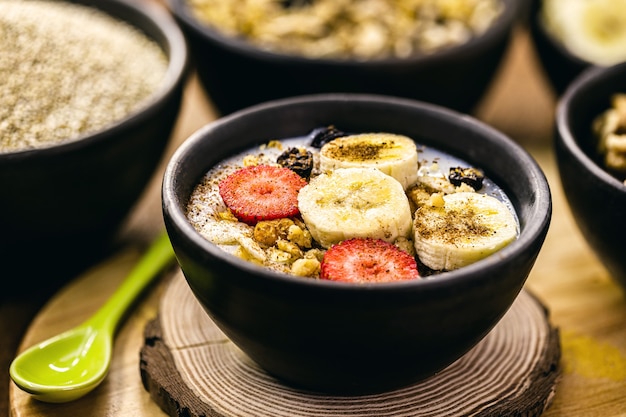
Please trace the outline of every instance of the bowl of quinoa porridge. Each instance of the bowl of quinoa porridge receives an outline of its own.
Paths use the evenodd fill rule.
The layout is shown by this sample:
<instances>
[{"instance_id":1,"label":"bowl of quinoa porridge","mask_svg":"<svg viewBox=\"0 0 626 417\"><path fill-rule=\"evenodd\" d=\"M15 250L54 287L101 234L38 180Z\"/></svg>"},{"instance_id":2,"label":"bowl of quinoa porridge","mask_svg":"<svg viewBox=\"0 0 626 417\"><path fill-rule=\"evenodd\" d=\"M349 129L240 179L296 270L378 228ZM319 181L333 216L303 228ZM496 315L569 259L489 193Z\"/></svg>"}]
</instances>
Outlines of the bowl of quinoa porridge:
<instances>
[{"instance_id":1,"label":"bowl of quinoa porridge","mask_svg":"<svg viewBox=\"0 0 626 417\"><path fill-rule=\"evenodd\" d=\"M374 93L423 100L465 111L471 110L485 93L508 45L509 36L524 5L519 0L342 0L263 0L259 1L217 0L169 0L170 8L185 32L201 80L217 109L223 114L271 99L314 93L337 92Z\"/></svg>"},{"instance_id":2,"label":"bowl of quinoa porridge","mask_svg":"<svg viewBox=\"0 0 626 417\"><path fill-rule=\"evenodd\" d=\"M223 332L252 360L275 377L291 385L324 392L363 393L396 388L430 376L455 361L489 332L518 295L542 246L551 218L551 197L545 177L528 153L506 136L468 116L430 104L388 96L349 94L324 94L277 100L236 112L198 130L179 147L170 160L163 179L163 211L166 228L187 283L202 306Z\"/></svg>"},{"instance_id":3,"label":"bowl of quinoa porridge","mask_svg":"<svg viewBox=\"0 0 626 417\"><path fill-rule=\"evenodd\" d=\"M176 23L164 9L153 5L112 0L92 1L0 0L0 36L3 45L0 60L0 227L1 233L0 248L2 259L27 273L38 265L49 270L55 262L67 264L79 261L81 252L90 252L106 246L152 176L163 155L179 110L187 63L186 42Z\"/></svg>"},{"instance_id":4,"label":"bowl of quinoa porridge","mask_svg":"<svg viewBox=\"0 0 626 417\"><path fill-rule=\"evenodd\" d=\"M609 67L588 69L575 79L559 101L556 114L555 147L561 183L576 225L612 278L626 288L626 260L624 256L626 249L626 220L624 213L626 206L626 62Z\"/></svg>"}]
</instances>

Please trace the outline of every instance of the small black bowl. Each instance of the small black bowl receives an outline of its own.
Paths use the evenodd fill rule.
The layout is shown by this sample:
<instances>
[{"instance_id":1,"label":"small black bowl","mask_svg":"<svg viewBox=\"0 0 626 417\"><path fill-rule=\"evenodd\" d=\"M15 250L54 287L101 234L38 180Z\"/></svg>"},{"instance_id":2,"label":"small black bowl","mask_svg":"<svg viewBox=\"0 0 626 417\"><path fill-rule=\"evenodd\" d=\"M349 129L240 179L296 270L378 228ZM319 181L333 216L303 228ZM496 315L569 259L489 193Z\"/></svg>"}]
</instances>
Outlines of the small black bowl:
<instances>
[{"instance_id":1,"label":"small black bowl","mask_svg":"<svg viewBox=\"0 0 626 417\"><path fill-rule=\"evenodd\" d=\"M586 69L594 65L590 62L583 59L573 54L545 28L541 18L541 14L542 0L531 0L531 5L529 15L529 26L532 39L543 70L553 89L557 96L560 96L577 76Z\"/></svg>"},{"instance_id":2,"label":"small black bowl","mask_svg":"<svg viewBox=\"0 0 626 417\"><path fill-rule=\"evenodd\" d=\"M199 130L178 149L168 164L163 183L163 205L166 227L184 275L198 300L225 334L255 361L272 374L295 386L330 392L373 392L409 383L431 375L455 361L485 336L509 308L522 288L545 238L551 218L551 200L549 188L543 173L528 153L506 136L468 116L433 105L405 99L368 95L330 94L278 100L237 112ZM192 189L206 172L225 158L271 139L301 136L315 128L331 124L351 132L385 131L409 136L421 144L434 147L482 168L509 195L520 219L520 238L496 254L466 267L439 275L434 279L384 284L358 285L302 278L270 271L227 253L202 237L187 220L185 211Z\"/></svg>"},{"instance_id":3,"label":"small black bowl","mask_svg":"<svg viewBox=\"0 0 626 417\"><path fill-rule=\"evenodd\" d=\"M587 70L577 78L567 90L558 103L556 118L555 147L561 183L575 221L589 245L614 279L626 289L626 218L626 185L605 170L601 159L596 150L596 140L592 132L592 121L611 106L610 101L612 94L626 91L626 63L606 68L592 68Z\"/></svg>"},{"instance_id":4,"label":"small black bowl","mask_svg":"<svg viewBox=\"0 0 626 417\"><path fill-rule=\"evenodd\" d=\"M314 59L262 50L241 39L223 35L197 19L189 8L187 0L169 0L170 8L182 27L189 41L191 54L201 80L218 112L225 114L269 100L307 94L345 92L383 94L422 100L435 103L463 111L471 111L488 88L509 44L510 36L522 10L522 3L518 0L503 0L504 12L487 32L464 44L423 56L416 56L403 59L380 59L367 61L352 59Z\"/></svg>"},{"instance_id":5,"label":"small black bowl","mask_svg":"<svg viewBox=\"0 0 626 417\"><path fill-rule=\"evenodd\" d=\"M54 269L82 263L86 256L92 256L107 245L153 175L162 157L179 111L188 58L186 41L182 32L167 10L153 5L117 0L78 0L74 3L96 8L139 29L159 44L165 52L169 61L165 78L159 88L142 108L110 126L72 141L43 148L5 153L0 154L0 258L4 267L15 268L15 273L3 274L2 281L19 285L16 275L29 278L23 283L30 288L34 282L47 282Z\"/></svg>"}]
</instances>

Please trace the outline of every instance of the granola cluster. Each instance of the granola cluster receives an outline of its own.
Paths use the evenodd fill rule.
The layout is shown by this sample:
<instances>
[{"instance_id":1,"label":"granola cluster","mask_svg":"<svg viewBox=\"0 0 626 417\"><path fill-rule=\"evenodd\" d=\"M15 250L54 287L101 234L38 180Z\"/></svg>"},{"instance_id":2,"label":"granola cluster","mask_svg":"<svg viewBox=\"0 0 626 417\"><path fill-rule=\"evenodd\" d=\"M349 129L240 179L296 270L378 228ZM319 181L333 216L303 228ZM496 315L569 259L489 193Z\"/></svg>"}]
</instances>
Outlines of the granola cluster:
<instances>
[{"instance_id":1,"label":"granola cluster","mask_svg":"<svg viewBox=\"0 0 626 417\"><path fill-rule=\"evenodd\" d=\"M598 139L597 149L602 156L606 168L611 172L616 175L626 183L626 92L619 94L615 94L612 98L612 106L594 120L593 129Z\"/></svg>"},{"instance_id":2,"label":"granola cluster","mask_svg":"<svg viewBox=\"0 0 626 417\"><path fill-rule=\"evenodd\" d=\"M392 57L402 58L415 55L428 53L464 43L487 30L502 12L503 5L501 0L187 0L198 19L230 36L240 37L267 50L316 58L350 59L376 59Z\"/></svg>"}]
</instances>

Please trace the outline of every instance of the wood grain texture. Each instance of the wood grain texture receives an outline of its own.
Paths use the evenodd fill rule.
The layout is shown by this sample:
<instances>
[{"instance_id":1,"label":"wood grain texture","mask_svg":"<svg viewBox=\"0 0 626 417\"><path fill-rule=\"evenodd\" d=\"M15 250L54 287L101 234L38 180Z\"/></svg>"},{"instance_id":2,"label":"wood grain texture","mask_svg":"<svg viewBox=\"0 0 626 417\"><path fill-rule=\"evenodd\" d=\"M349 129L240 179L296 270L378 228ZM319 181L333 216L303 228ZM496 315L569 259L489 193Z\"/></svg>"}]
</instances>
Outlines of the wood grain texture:
<instances>
[{"instance_id":1,"label":"wood grain texture","mask_svg":"<svg viewBox=\"0 0 626 417\"><path fill-rule=\"evenodd\" d=\"M560 354L558 332L550 325L545 308L533 297L524 291L499 324L473 349L449 367L427 380L392 391L363 396L332 396L295 389L283 384L262 370L231 342L226 337L209 318L191 292L181 273L170 284L163 295L157 319L148 324L145 336L146 342L141 352L141 372L144 385L158 405L171 417L319 417L342 416L381 417L475 416L494 417L514 415L540 416L552 400L557 379Z\"/></svg>"}]
</instances>

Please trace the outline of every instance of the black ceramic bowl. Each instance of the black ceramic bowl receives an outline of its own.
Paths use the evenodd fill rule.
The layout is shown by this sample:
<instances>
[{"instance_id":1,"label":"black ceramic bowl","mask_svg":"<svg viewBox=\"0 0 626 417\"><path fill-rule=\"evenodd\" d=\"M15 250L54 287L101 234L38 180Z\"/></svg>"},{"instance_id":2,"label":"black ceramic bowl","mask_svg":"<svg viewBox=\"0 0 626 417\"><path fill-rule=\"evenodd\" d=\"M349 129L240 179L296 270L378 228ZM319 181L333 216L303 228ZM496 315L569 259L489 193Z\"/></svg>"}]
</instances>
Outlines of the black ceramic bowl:
<instances>
[{"instance_id":1,"label":"black ceramic bowl","mask_svg":"<svg viewBox=\"0 0 626 417\"><path fill-rule=\"evenodd\" d=\"M545 177L531 157L520 147L504 135L467 116L429 104L382 96L341 94L308 96L281 100L250 108L226 117L198 131L179 148L169 163L164 177L163 202L166 226L180 265L194 294L222 330L255 361L272 374L292 384L317 390L337 392L367 392L402 385L428 376L452 363L485 336L509 308L523 286L544 240L551 217L551 196ZM456 271L442 274L435 279L386 284L358 285L308 279L272 272L228 254L202 237L185 218L185 207L193 187L205 172L224 158L271 139L300 136L317 127L330 124L352 132L384 131L407 135L422 144L435 147L484 168L487 175L503 188L511 198L521 223L521 236L498 254Z\"/></svg>"},{"instance_id":2,"label":"black ceramic bowl","mask_svg":"<svg viewBox=\"0 0 626 417\"><path fill-rule=\"evenodd\" d=\"M593 64L576 56L569 51L547 31L540 18L541 0L531 0L531 10L529 14L529 24L535 48L544 72L557 95L561 95L572 81L575 78L584 70Z\"/></svg>"},{"instance_id":3,"label":"black ceramic bowl","mask_svg":"<svg viewBox=\"0 0 626 417\"><path fill-rule=\"evenodd\" d=\"M626 92L626 62L609 68L593 68L586 71L573 82L558 103L556 121L555 145L561 183L575 221L590 246L615 280L626 288L626 225L626 186L604 169L601 158L597 155L594 136L591 127L594 119L610 107L611 95L618 92Z\"/></svg>"},{"instance_id":4,"label":"black ceramic bowl","mask_svg":"<svg viewBox=\"0 0 626 417\"><path fill-rule=\"evenodd\" d=\"M43 282L49 279L53 263L63 266L79 263L83 255L103 246L118 228L150 179L162 157L179 110L187 63L186 41L177 24L167 11L154 5L118 0L76 0L75 3L92 6L136 27L159 44L169 59L167 73L160 87L140 110L102 130L84 136L74 141L38 149L0 154L0 258L4 267L15 266L21 276ZM30 270L45 271L42 275L29 274ZM12 275L1 280L19 281Z\"/></svg>"},{"instance_id":5,"label":"black ceramic bowl","mask_svg":"<svg viewBox=\"0 0 626 417\"><path fill-rule=\"evenodd\" d=\"M599 66L572 53L557 39L546 29L540 16L542 0L529 0L532 1L529 16L529 24L534 45L543 70L558 97L563 94L571 82L584 71L590 67Z\"/></svg>"},{"instance_id":6,"label":"black ceramic bowl","mask_svg":"<svg viewBox=\"0 0 626 417\"><path fill-rule=\"evenodd\" d=\"M314 59L264 51L243 40L221 34L195 18L187 5L187 0L169 0L170 7L186 33L192 56L203 84L219 112L225 114L269 100L306 94L344 92L384 94L427 101L464 111L471 111L486 91L509 43L510 36L522 8L520 0L502 0L506 8L497 22L484 34L462 45L425 56L404 59L352 60Z\"/></svg>"}]
</instances>

